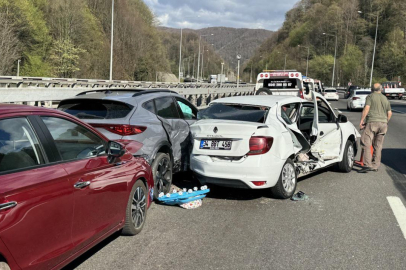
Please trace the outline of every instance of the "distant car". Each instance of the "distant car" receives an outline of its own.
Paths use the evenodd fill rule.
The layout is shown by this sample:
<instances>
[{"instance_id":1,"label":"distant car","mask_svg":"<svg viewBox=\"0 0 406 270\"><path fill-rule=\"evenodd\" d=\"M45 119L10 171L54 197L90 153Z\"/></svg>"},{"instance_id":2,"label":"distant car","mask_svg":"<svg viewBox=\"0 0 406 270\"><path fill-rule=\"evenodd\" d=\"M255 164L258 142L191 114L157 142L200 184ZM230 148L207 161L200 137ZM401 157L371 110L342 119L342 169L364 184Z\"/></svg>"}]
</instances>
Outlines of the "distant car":
<instances>
[{"instance_id":1,"label":"distant car","mask_svg":"<svg viewBox=\"0 0 406 270\"><path fill-rule=\"evenodd\" d=\"M191 160L191 169L202 184L213 184L229 187L255 189L271 188L272 192L276 197L285 199L291 197L295 191L298 178L334 164L342 172L351 172L357 150L356 141L360 136L353 124L343 115L336 115L326 100L319 94L312 92L313 97L312 102L296 97L270 95L266 96L251 96L224 98L212 101L208 108L199 112L199 119L191 128L194 144Z\"/></svg>"},{"instance_id":2,"label":"distant car","mask_svg":"<svg viewBox=\"0 0 406 270\"><path fill-rule=\"evenodd\" d=\"M353 90L360 89L361 89L361 87L354 85L350 85L352 86L349 86L344 95L344 98L347 99L348 99L348 98L351 94Z\"/></svg>"},{"instance_id":3,"label":"distant car","mask_svg":"<svg viewBox=\"0 0 406 270\"><path fill-rule=\"evenodd\" d=\"M196 79L194 78L189 78L191 77L187 78L184 78L184 81L185 83L196 82Z\"/></svg>"},{"instance_id":4,"label":"distant car","mask_svg":"<svg viewBox=\"0 0 406 270\"><path fill-rule=\"evenodd\" d=\"M370 93L371 95L371 89L360 89L358 90L353 90L347 101L347 109L351 111L352 110L359 109L363 109L365 106L366 98Z\"/></svg>"},{"instance_id":5,"label":"distant car","mask_svg":"<svg viewBox=\"0 0 406 270\"><path fill-rule=\"evenodd\" d=\"M150 167L144 159L134 157L118 142L110 141L96 130L72 116L55 110L21 105L4 105L0 106L0 269L59 269L110 235L120 230L124 235L134 235L140 232L144 225L147 209L152 201L153 178ZM138 148L142 145L135 142L119 141L129 147Z\"/></svg>"},{"instance_id":6,"label":"distant car","mask_svg":"<svg viewBox=\"0 0 406 270\"><path fill-rule=\"evenodd\" d=\"M324 91L324 98L326 98L326 100L334 100L338 101L339 99L339 95L336 89L334 88L326 88Z\"/></svg>"},{"instance_id":7,"label":"distant car","mask_svg":"<svg viewBox=\"0 0 406 270\"><path fill-rule=\"evenodd\" d=\"M142 149L130 150L133 155L145 157L151 165L155 183L154 194L155 200L161 192L166 193L170 191L173 172L189 170L189 154L191 150L190 131L189 125L196 121L198 109L187 100L175 92L164 89L109 89L84 92L79 94L75 97L61 101L57 109L73 115L93 126L111 140L134 140L143 143Z\"/></svg>"}]
</instances>

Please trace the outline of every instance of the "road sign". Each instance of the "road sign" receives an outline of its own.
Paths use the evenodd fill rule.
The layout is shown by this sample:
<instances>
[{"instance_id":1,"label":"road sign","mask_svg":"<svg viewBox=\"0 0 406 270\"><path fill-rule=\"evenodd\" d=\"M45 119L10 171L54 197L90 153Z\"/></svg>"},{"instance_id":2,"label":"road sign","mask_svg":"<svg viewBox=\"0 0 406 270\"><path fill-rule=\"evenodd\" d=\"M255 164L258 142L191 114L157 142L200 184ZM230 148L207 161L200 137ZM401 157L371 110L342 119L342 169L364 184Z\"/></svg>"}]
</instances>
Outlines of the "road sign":
<instances>
[{"instance_id":1,"label":"road sign","mask_svg":"<svg viewBox=\"0 0 406 270\"><path fill-rule=\"evenodd\" d=\"M239 60L241 59L241 55L239 53L237 56L238 61Z\"/></svg>"}]
</instances>

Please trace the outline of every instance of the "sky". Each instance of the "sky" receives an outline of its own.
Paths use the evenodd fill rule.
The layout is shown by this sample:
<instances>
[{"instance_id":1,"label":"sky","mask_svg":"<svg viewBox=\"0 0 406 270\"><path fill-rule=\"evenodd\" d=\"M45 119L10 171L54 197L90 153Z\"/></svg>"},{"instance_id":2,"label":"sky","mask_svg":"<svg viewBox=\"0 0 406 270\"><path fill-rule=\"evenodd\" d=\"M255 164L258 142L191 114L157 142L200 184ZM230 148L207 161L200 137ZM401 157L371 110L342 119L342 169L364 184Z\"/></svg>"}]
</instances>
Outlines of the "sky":
<instances>
[{"instance_id":1,"label":"sky","mask_svg":"<svg viewBox=\"0 0 406 270\"><path fill-rule=\"evenodd\" d=\"M290 10L299 0L145 0L145 2L151 9L162 26L177 28L186 28L199 29L203 28L221 26L237 28L265 29L270 30L278 30L283 24L286 12Z\"/></svg>"}]
</instances>

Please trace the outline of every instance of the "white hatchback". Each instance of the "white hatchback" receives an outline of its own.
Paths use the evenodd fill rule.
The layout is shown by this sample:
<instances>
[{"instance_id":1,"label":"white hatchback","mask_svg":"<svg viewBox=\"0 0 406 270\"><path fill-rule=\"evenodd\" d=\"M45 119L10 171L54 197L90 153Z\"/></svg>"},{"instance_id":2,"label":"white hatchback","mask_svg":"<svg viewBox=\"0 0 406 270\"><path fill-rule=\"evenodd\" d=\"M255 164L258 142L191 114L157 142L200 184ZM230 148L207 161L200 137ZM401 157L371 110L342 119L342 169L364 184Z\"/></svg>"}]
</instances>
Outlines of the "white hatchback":
<instances>
[{"instance_id":1,"label":"white hatchback","mask_svg":"<svg viewBox=\"0 0 406 270\"><path fill-rule=\"evenodd\" d=\"M356 89L358 90L354 90L349 97L347 103L347 109L351 111L352 110L358 109L362 109L365 107L366 97L371 94L371 89Z\"/></svg>"},{"instance_id":2,"label":"white hatchback","mask_svg":"<svg viewBox=\"0 0 406 270\"><path fill-rule=\"evenodd\" d=\"M338 101L339 99L339 95L336 89L334 88L326 88L324 91L324 96L326 99L327 100L334 100Z\"/></svg>"},{"instance_id":3,"label":"white hatchback","mask_svg":"<svg viewBox=\"0 0 406 270\"><path fill-rule=\"evenodd\" d=\"M351 172L357 149L357 140L360 136L353 124L348 121L346 116L342 115L337 116L328 103L320 94L312 92L314 102L295 97L283 96L248 96L225 98L213 101L208 108L199 112L198 116L199 120L190 127L193 138L193 150L191 156L191 169L202 184L213 184L230 187L259 189L270 188L276 197L283 198L289 198L294 194L298 178L329 166L336 164L339 170L345 172Z\"/></svg>"}]
</instances>

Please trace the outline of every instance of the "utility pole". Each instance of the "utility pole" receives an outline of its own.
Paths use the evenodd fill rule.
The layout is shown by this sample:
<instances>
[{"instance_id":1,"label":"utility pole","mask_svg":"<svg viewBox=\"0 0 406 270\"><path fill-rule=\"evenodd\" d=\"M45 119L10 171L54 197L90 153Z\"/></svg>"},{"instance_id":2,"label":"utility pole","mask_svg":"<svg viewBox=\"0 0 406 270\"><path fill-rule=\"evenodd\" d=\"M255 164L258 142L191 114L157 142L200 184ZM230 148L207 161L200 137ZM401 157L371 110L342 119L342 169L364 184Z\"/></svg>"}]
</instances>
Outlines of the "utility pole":
<instances>
[{"instance_id":1,"label":"utility pole","mask_svg":"<svg viewBox=\"0 0 406 270\"><path fill-rule=\"evenodd\" d=\"M337 34L333 35L331 34L323 33L323 35L331 36L335 37L336 41L335 44L335 48L334 63L333 69L332 84L331 86L333 87L334 86L335 70L336 65L337 49Z\"/></svg>"},{"instance_id":2,"label":"utility pole","mask_svg":"<svg viewBox=\"0 0 406 270\"><path fill-rule=\"evenodd\" d=\"M200 35L199 40L199 49L198 60L197 75L197 83L199 80L199 75L200 67L200 63L201 47L201 37L208 36L210 35ZM212 36L215 34L209 34ZM201 61L203 62L203 60ZM201 64L203 65L203 63ZM203 67L202 68L203 70Z\"/></svg>"},{"instance_id":3,"label":"utility pole","mask_svg":"<svg viewBox=\"0 0 406 270\"><path fill-rule=\"evenodd\" d=\"M251 61L251 66L250 79L250 83L252 83L252 63Z\"/></svg>"},{"instance_id":4,"label":"utility pole","mask_svg":"<svg viewBox=\"0 0 406 270\"><path fill-rule=\"evenodd\" d=\"M379 12L377 15L377 21L376 30L375 39L373 55L371 70L370 83L370 87L372 88L373 73L374 69L374 62L376 50L377 38L379 22Z\"/></svg>"},{"instance_id":5,"label":"utility pole","mask_svg":"<svg viewBox=\"0 0 406 270\"><path fill-rule=\"evenodd\" d=\"M223 76L224 66L224 62L222 62L221 65L221 70L220 83L221 87L222 86L223 80Z\"/></svg>"},{"instance_id":6,"label":"utility pole","mask_svg":"<svg viewBox=\"0 0 406 270\"><path fill-rule=\"evenodd\" d=\"M195 78L195 53L194 56L193 67L192 78Z\"/></svg>"},{"instance_id":7,"label":"utility pole","mask_svg":"<svg viewBox=\"0 0 406 270\"><path fill-rule=\"evenodd\" d=\"M17 69L17 77L19 77L20 71L20 64L21 60L19 59L17 63L18 64Z\"/></svg>"},{"instance_id":8,"label":"utility pole","mask_svg":"<svg viewBox=\"0 0 406 270\"><path fill-rule=\"evenodd\" d=\"M238 54L237 57L238 62L237 77L237 89L239 86L239 82L240 78L239 80L240 74L240 65L241 55Z\"/></svg>"},{"instance_id":9,"label":"utility pole","mask_svg":"<svg viewBox=\"0 0 406 270\"><path fill-rule=\"evenodd\" d=\"M183 30L181 27L181 31L180 46L180 51L179 66L179 84L181 81L181 72L182 56L182 40Z\"/></svg>"},{"instance_id":10,"label":"utility pole","mask_svg":"<svg viewBox=\"0 0 406 270\"><path fill-rule=\"evenodd\" d=\"M374 45L373 57L372 62L371 69L370 84L371 89L372 87L373 74L374 68L374 63L376 51L377 37L378 33L379 21L379 10L377 14L374 15L377 17L376 28L375 38ZM362 14L362 11L358 11L359 14Z\"/></svg>"},{"instance_id":11,"label":"utility pole","mask_svg":"<svg viewBox=\"0 0 406 270\"><path fill-rule=\"evenodd\" d=\"M307 48L308 52L307 55L307 59L306 74L306 78L308 75L309 59L310 47L302 46L303 45L298 45L298 47L299 47Z\"/></svg>"},{"instance_id":12,"label":"utility pole","mask_svg":"<svg viewBox=\"0 0 406 270\"><path fill-rule=\"evenodd\" d=\"M286 70L287 56L287 54L285 54L285 58L284 71Z\"/></svg>"},{"instance_id":13,"label":"utility pole","mask_svg":"<svg viewBox=\"0 0 406 270\"><path fill-rule=\"evenodd\" d=\"M114 30L114 0L112 0L112 11L111 28L111 47L110 64L110 78L109 76L110 81L112 81L113 69L113 48Z\"/></svg>"}]
</instances>

